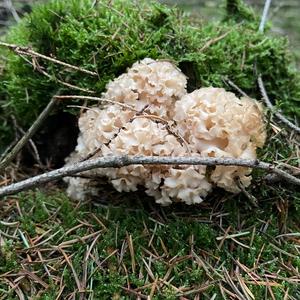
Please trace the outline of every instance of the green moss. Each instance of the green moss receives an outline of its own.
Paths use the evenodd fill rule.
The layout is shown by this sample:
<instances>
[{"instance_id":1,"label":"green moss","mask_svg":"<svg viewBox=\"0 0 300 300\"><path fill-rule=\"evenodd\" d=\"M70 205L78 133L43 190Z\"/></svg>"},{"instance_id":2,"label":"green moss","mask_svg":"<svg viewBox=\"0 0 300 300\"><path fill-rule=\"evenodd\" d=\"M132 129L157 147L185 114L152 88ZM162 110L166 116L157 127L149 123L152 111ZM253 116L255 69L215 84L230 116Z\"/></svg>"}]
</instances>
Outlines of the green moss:
<instances>
[{"instance_id":1,"label":"green moss","mask_svg":"<svg viewBox=\"0 0 300 300\"><path fill-rule=\"evenodd\" d=\"M17 255L15 250L13 241L10 240L5 242L3 240L1 245L0 258L0 270L1 274L3 274L10 271L11 270L16 270L16 272L19 268L19 266L17 262Z\"/></svg>"},{"instance_id":2,"label":"green moss","mask_svg":"<svg viewBox=\"0 0 300 300\"><path fill-rule=\"evenodd\" d=\"M260 203L260 207L253 211L249 211L244 202L227 201L222 209L222 201L215 203L210 207L206 204L188 208L179 205L171 208L147 208L147 199L129 200L121 207L99 206L97 202L89 203L73 203L61 193L45 194L38 191L19 195L11 199L9 206L5 206L1 212L1 220L11 222L20 221L20 228L29 241L38 240L41 246L27 248L21 238L11 240L3 235L1 242L0 270L2 275L6 272L17 273L19 266L24 266L43 280L50 286L46 289L30 277L24 284L34 287L25 295L34 299L33 291L40 290L39 299L55 299L61 287L57 284L57 277L65 286L61 297L66 298L77 289L72 269L64 259L59 249L63 249L68 256L79 279L83 280L85 269L87 273L87 297L92 292L95 299L131 299L132 295L127 294L122 288L140 289L144 295L150 295L153 279L148 273L145 263L149 265L153 276L161 281L160 288L155 290L153 299L178 299L178 290L195 291L207 284L211 286L201 292L204 299L211 299L215 293L218 299L223 299L219 287L220 283L234 293L233 289L224 281L225 271L234 276L236 269L257 299L264 299L266 291L266 286L258 286L240 267L240 263L264 281L267 274L278 274L279 278L269 280L280 284L271 288L277 300L281 299L288 288L290 296L297 296L297 284L293 282L294 272L285 266L299 267L297 240L288 238L275 238L282 233L278 226L281 213L274 211L272 205L273 199L269 200L268 204ZM290 215L286 224L287 232L297 232L299 215ZM222 237L226 229L230 229L229 234L250 232L245 235L235 237L236 242L228 237L221 244L217 237ZM0 295L5 294L13 299L17 295L0 279ZM18 214L20 210L24 216L30 216L35 230L26 229L25 224L29 220L19 219ZM129 249L128 235L132 236L135 265L135 271L132 267L132 256ZM51 274L50 278L44 270L45 265L36 254L36 249L40 250ZM0 229L10 235L14 234L15 228L0 224ZM48 221L43 213L45 207L51 217ZM164 276L170 284L162 284ZM66 215L74 220L67 223ZM89 248L91 256L86 258ZM187 298L195 296L192 292ZM85 238L91 234L96 234L89 238ZM29 256L34 263L28 261ZM58 235L52 236L58 231Z\"/></svg>"},{"instance_id":3,"label":"green moss","mask_svg":"<svg viewBox=\"0 0 300 300\"><path fill-rule=\"evenodd\" d=\"M225 20L234 20L237 22L243 22L247 21L252 22L257 19L257 17L254 12L249 7L244 4L243 0L228 0L230 1L226 1L226 10L227 14Z\"/></svg>"},{"instance_id":4,"label":"green moss","mask_svg":"<svg viewBox=\"0 0 300 300\"><path fill-rule=\"evenodd\" d=\"M250 10L237 1L227 7L228 13L226 21L214 24L195 23L179 11L154 2L118 0L112 2L103 0L92 7L93 0L67 1L52 0L48 4L37 7L15 27L11 29L6 37L6 41L20 45L32 47L36 51L49 56L53 56L65 62L97 72L100 76L96 77L68 70L61 66L39 59L38 64L50 74L51 78L43 76L22 58L6 51L8 59L0 85L2 104L9 114L14 114L23 127L28 127L55 93L62 87L56 79L67 81L81 88L93 89L99 96L103 92L108 81L119 75L136 61L145 57L172 59L189 77L189 89L207 86L225 87L224 77L227 77L253 97L260 98L256 82L255 65L264 78L266 87L272 100L280 105L286 114L300 116L300 81L293 64L286 39L270 37L257 32L258 24ZM61 92L66 94L79 93L64 87ZM241 17L246 18L248 22L238 23L234 22ZM61 104L57 109L63 109ZM3 137L8 135L3 131ZM0 143L7 143L3 139Z\"/></svg>"}]
</instances>

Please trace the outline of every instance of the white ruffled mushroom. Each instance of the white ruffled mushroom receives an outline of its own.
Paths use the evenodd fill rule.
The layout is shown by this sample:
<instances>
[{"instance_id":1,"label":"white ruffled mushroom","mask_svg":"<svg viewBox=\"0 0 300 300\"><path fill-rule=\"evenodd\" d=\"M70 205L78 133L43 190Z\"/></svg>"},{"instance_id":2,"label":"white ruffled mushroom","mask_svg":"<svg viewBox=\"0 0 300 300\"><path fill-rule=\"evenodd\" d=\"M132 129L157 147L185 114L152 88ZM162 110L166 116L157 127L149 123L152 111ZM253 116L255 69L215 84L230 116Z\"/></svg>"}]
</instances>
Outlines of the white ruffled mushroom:
<instances>
[{"instance_id":1,"label":"white ruffled mushroom","mask_svg":"<svg viewBox=\"0 0 300 300\"><path fill-rule=\"evenodd\" d=\"M75 153L70 156L68 163L87 157L96 150L94 157L116 155L175 156L226 157L250 159L256 158L256 149L263 146L266 136L260 105L254 100L247 98L237 98L234 94L219 88L202 88L189 94L186 93L186 77L170 62L146 59L136 63L124 74L109 83L103 97L117 103L115 104L89 108L79 119L79 125L80 133ZM119 192L136 191L139 186L143 186L147 194L154 197L157 203L168 205L174 202L183 202L189 205L199 203L203 200L215 185L234 193L240 191L237 180L245 187L249 186L251 182L251 169L237 166L216 166L210 173L205 166L189 166L133 165L119 168L94 169L83 174L93 177L106 177ZM77 199L84 198L89 194L96 195L97 189L92 180L81 178L68 178L69 186L67 191L70 196ZM176 135L166 127L165 121L173 125ZM133 109L125 108L119 103L130 105ZM143 111L139 115L135 111Z\"/></svg>"},{"instance_id":2,"label":"white ruffled mushroom","mask_svg":"<svg viewBox=\"0 0 300 300\"><path fill-rule=\"evenodd\" d=\"M173 116L170 113L175 102L186 93L187 77L175 66L171 62L159 60L154 60L146 57L144 60L136 63L129 69L127 73L123 74L114 80L108 83L107 90L103 95L104 98L133 106L137 110L139 111L148 106L147 112L164 118Z\"/></svg>"},{"instance_id":3,"label":"white ruffled mushroom","mask_svg":"<svg viewBox=\"0 0 300 300\"><path fill-rule=\"evenodd\" d=\"M263 146L266 137L260 105L255 101L246 97L239 99L233 93L227 92L221 88L210 88L202 88L184 96L181 100L175 103L175 114L174 119L177 123L179 132L186 140L192 149L197 152L202 156L209 157L226 157L250 159L256 159L256 148ZM247 168L235 166L217 166L210 176L211 181L228 191L235 192L241 191L236 183L236 179L239 179L242 185L246 187L250 184L251 180L250 176L251 170Z\"/></svg>"},{"instance_id":4,"label":"white ruffled mushroom","mask_svg":"<svg viewBox=\"0 0 300 300\"><path fill-rule=\"evenodd\" d=\"M131 113L121 108L109 106L100 111L94 110L87 111L81 118L79 123L81 132L76 154L73 157L82 158L95 150L95 145L100 145L99 150L95 156L123 155L168 156L185 156L189 155L188 151L185 145L181 145L175 136L166 129L164 124L154 121L149 118L138 117L129 122L120 122L131 118ZM147 194L154 196L158 203L163 205L167 205L174 201L182 201L188 204L200 203L212 187L205 178L206 166L189 167L179 166L181 167L149 165L145 166L141 165L133 165L119 168L112 168L98 169L84 172L84 176L106 176L118 192L123 192L136 191L139 186L145 186ZM80 194L74 198L85 198L84 186L89 190L90 181L86 179L72 178L67 181L69 182L68 194L73 197L76 193ZM112 124L114 124L114 119L121 123L118 128L111 124L107 127L107 122L102 122L97 119L109 115L112 119ZM108 142L106 132L108 127L111 131L111 138ZM92 118L97 130L89 125L91 121Z\"/></svg>"},{"instance_id":5,"label":"white ruffled mushroom","mask_svg":"<svg viewBox=\"0 0 300 300\"><path fill-rule=\"evenodd\" d=\"M117 105L108 105L101 109L97 107L93 107L88 109L79 119L79 127L80 133L76 150L82 157L85 157L100 147L104 144L108 143L118 132L124 125L128 123L131 118L135 115L135 112L131 110L125 110L121 107Z\"/></svg>"}]
</instances>

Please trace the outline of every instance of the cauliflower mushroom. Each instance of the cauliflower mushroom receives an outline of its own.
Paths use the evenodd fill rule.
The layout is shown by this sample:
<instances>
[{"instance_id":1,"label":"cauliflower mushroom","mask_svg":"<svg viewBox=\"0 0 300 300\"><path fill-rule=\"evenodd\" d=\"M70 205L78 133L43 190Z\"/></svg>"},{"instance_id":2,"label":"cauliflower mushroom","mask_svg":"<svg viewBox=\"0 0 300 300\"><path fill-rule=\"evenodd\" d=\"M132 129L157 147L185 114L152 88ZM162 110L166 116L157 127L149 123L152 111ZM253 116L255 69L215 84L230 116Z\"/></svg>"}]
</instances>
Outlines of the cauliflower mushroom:
<instances>
[{"instance_id":1,"label":"cauliflower mushroom","mask_svg":"<svg viewBox=\"0 0 300 300\"><path fill-rule=\"evenodd\" d=\"M168 156L187 156L189 153L185 145L182 145L175 136L166 129L164 124L154 121L149 118L136 118L129 122L127 121L132 113L116 105L112 105L98 111L97 108L89 110L82 116L79 123L81 132L76 150L69 162L86 157L100 145L99 150L95 156L123 155ZM207 194L211 188L211 184L207 180L205 176L207 167L203 166L188 167L184 166L133 165L119 168L110 168L91 170L83 173L92 177L106 176L118 192L123 192L136 191L139 186L145 186L147 194L153 196L161 205L167 205L175 201L182 201L188 204L199 203ZM83 198L87 195L85 191L92 187L92 194L95 195L94 187L90 180L78 178L67 179L69 183L68 194L73 197L77 194L76 198ZM108 122L104 118L109 115L111 120L108 127ZM115 127L116 122L121 122L120 127ZM89 126L94 122L95 126ZM109 130L109 134L105 131Z\"/></svg>"},{"instance_id":2,"label":"cauliflower mushroom","mask_svg":"<svg viewBox=\"0 0 300 300\"><path fill-rule=\"evenodd\" d=\"M174 119L177 123L179 132L186 140L192 149L204 157L227 157L249 159L256 159L256 147L262 147L266 139L266 135L261 110L261 105L253 99L244 97L239 99L232 93L220 88L207 87L209 88L202 88L184 96L180 100L175 103L175 112ZM251 169L243 167L233 166L217 166L210 176L211 181L226 190L232 192L239 192L240 190L235 179L239 179L242 185L246 187L250 185L251 179L250 175Z\"/></svg>"},{"instance_id":3,"label":"cauliflower mushroom","mask_svg":"<svg viewBox=\"0 0 300 300\"><path fill-rule=\"evenodd\" d=\"M127 73L123 74L106 85L107 90L103 95L103 97L111 100L133 106L133 108L139 111L148 106L149 113L165 118L172 118L172 108L176 100L180 99L186 93L187 77L175 66L171 62L162 60L154 60L146 57L143 61L137 62L129 69Z\"/></svg>"},{"instance_id":4,"label":"cauliflower mushroom","mask_svg":"<svg viewBox=\"0 0 300 300\"><path fill-rule=\"evenodd\" d=\"M127 72L108 84L103 97L117 103L98 107L91 107L79 118L79 125L80 133L75 153L69 158L68 163L87 157L96 150L95 156L123 155L172 156L226 157L252 159L256 158L256 149L263 146L266 137L260 104L253 100L245 97L240 99L233 94L221 88L202 88L189 94L186 91L186 76L168 61L156 61L148 58L136 63ZM180 201L189 204L200 203L215 185L234 193L240 191L237 178L244 187L250 186L251 178L251 169L237 166L216 166L212 172L207 172L206 166L189 166L134 165L118 168L97 169L86 171L85 175L106 177L119 192L137 191L138 186L144 186L147 194L154 197L157 203L165 205ZM74 198L83 198L87 196L87 189L93 195L97 194L96 186L89 179L69 178L68 194ZM159 119L172 123L176 127L176 131L186 143L179 140L177 135L170 131L165 122L160 122ZM119 103L130 105L133 109L119 105ZM135 112L142 111L141 115Z\"/></svg>"}]
</instances>

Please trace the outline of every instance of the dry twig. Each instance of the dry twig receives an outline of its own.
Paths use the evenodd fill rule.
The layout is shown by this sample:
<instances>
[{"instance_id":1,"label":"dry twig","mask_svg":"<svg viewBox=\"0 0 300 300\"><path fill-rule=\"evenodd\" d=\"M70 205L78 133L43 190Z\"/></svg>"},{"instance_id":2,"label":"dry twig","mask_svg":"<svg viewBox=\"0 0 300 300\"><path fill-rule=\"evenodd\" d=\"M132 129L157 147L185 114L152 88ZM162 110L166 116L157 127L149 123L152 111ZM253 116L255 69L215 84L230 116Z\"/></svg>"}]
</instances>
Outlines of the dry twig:
<instances>
[{"instance_id":1,"label":"dry twig","mask_svg":"<svg viewBox=\"0 0 300 300\"><path fill-rule=\"evenodd\" d=\"M266 0L265 3L263 12L261 20L259 27L259 32L263 33L265 26L265 22L266 24L268 13L271 5L271 1L273 0Z\"/></svg>"},{"instance_id":2,"label":"dry twig","mask_svg":"<svg viewBox=\"0 0 300 300\"><path fill-rule=\"evenodd\" d=\"M98 76L99 75L95 72L90 71L80 67L69 64L54 58L41 54L33 50L28 47L25 47L7 43L0 41L0 46L3 46L8 48L13 51L17 54L20 55L28 55L35 58L38 57L52 62L63 66L74 70L94 76Z\"/></svg>"},{"instance_id":3,"label":"dry twig","mask_svg":"<svg viewBox=\"0 0 300 300\"><path fill-rule=\"evenodd\" d=\"M300 134L300 128L291 122L285 117L280 113L275 111L274 113L274 107L269 98L266 91L261 75L259 75L258 80L258 84L262 95L266 105L274 114L279 120L293 130Z\"/></svg>"},{"instance_id":4,"label":"dry twig","mask_svg":"<svg viewBox=\"0 0 300 300\"><path fill-rule=\"evenodd\" d=\"M47 72L44 69L38 62L37 58L36 57L32 57L32 61L31 61L28 59L22 54L20 54L20 57L33 67L33 69L37 71L51 80L59 83L71 89L82 91L88 93L94 94L96 92L91 90L83 88L77 86L64 81L59 79L54 75L51 75Z\"/></svg>"},{"instance_id":5,"label":"dry twig","mask_svg":"<svg viewBox=\"0 0 300 300\"><path fill-rule=\"evenodd\" d=\"M5 0L5 4L7 8L11 13L13 17L17 23L20 22L21 19L20 18L11 0Z\"/></svg>"},{"instance_id":6,"label":"dry twig","mask_svg":"<svg viewBox=\"0 0 300 300\"><path fill-rule=\"evenodd\" d=\"M46 107L25 134L13 148L9 153L0 163L0 172L6 168L9 165L19 152L24 146L32 137L40 127L49 114L53 109L57 102L57 101L55 97L53 97Z\"/></svg>"},{"instance_id":7,"label":"dry twig","mask_svg":"<svg viewBox=\"0 0 300 300\"><path fill-rule=\"evenodd\" d=\"M37 186L43 184L60 179L67 176L98 168L117 168L136 164L149 165L198 165L215 166L217 165L230 166L234 165L244 167L261 169L279 176L286 181L295 185L300 185L300 179L299 179L269 163L264 162L257 160L251 160L228 158L214 158L192 157L164 157L142 156L109 156L107 157L101 157L82 162L77 163L49 172L36 176L14 184L9 185L0 189L0 197L20 192Z\"/></svg>"},{"instance_id":8,"label":"dry twig","mask_svg":"<svg viewBox=\"0 0 300 300\"><path fill-rule=\"evenodd\" d=\"M40 167L41 166L43 165L41 161L39 153L37 147L32 139L29 139L28 141L32 149L32 155ZM20 132L20 134L25 135L26 133L18 124L16 118L13 116L11 117L14 124L14 127L17 129L15 130ZM17 138L18 140L18 137Z\"/></svg>"},{"instance_id":9,"label":"dry twig","mask_svg":"<svg viewBox=\"0 0 300 300\"><path fill-rule=\"evenodd\" d=\"M132 106L122 103L104 98L94 97L90 96L72 95L65 95L61 96L55 96L55 98L59 100L74 99L90 100L94 101L103 102L114 104L116 104L122 107L129 109L136 112L139 112L132 107Z\"/></svg>"},{"instance_id":10,"label":"dry twig","mask_svg":"<svg viewBox=\"0 0 300 300\"><path fill-rule=\"evenodd\" d=\"M225 76L223 80L226 82L224 83L226 83L236 90L243 96L247 98L252 98L250 97L240 88L233 82L228 78L226 77Z\"/></svg>"},{"instance_id":11,"label":"dry twig","mask_svg":"<svg viewBox=\"0 0 300 300\"><path fill-rule=\"evenodd\" d=\"M218 42L224 38L230 33L231 33L232 30L230 30L226 32L220 36L215 38L211 39L207 42L205 44L199 51L202 52L204 51L212 45Z\"/></svg>"}]
</instances>

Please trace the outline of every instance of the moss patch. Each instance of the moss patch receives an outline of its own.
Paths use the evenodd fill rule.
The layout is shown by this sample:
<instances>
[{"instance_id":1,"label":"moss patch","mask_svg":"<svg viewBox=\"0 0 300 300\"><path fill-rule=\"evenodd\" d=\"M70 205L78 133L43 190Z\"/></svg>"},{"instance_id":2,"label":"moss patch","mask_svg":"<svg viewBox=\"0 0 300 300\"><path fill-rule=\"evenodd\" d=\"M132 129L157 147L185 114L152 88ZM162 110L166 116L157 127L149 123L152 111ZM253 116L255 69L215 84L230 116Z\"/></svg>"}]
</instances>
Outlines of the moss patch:
<instances>
[{"instance_id":1,"label":"moss patch","mask_svg":"<svg viewBox=\"0 0 300 300\"><path fill-rule=\"evenodd\" d=\"M274 194L272 199L265 198L254 211L246 205L247 201L243 196L231 201L208 199L207 203L191 207L176 205L170 208L162 208L157 206L148 198L141 194L133 193L123 201L122 206L118 206L118 194L110 189L105 189L105 196L111 204L107 207L102 197L93 202L79 203L72 202L63 194L58 192L44 193L40 191L22 194L2 202L0 231L6 233L1 235L1 251L0 268L1 274L8 273L0 278L0 295L15 299L18 292L34 299L55 299L60 292L62 298L68 298L73 292L79 300L81 294L88 299L135 299L137 293L144 295L152 295L154 299L177 299L181 296L191 300L198 295L202 299L211 299L215 294L217 299L224 299L223 295L252 293L256 299L282 299L286 293L293 299L298 299L299 293L297 277L299 265L297 245L298 237L284 234L297 231L298 217L293 215L295 208L291 205L284 206L284 201L280 195ZM27 275L18 281L18 289L12 289L7 280L13 281L24 273L27 269ZM77 282L82 286L83 292L80 294ZM290 210L288 218L282 217Z\"/></svg>"},{"instance_id":2,"label":"moss patch","mask_svg":"<svg viewBox=\"0 0 300 300\"><path fill-rule=\"evenodd\" d=\"M261 98L256 83L255 65L263 78L271 99L279 105L287 115L299 117L300 81L293 64L286 39L270 37L257 32L258 22L250 11L245 6L231 5L228 10L230 14L223 23L206 24L190 19L179 11L154 2L117 0L113 1L101 1L96 5L92 5L94 1L90 0L70 1L51 0L48 4L35 7L32 13L23 19L21 23L10 30L5 39L9 42L24 46L29 46L38 52L99 73L97 78L67 69L61 66L39 59L37 61L40 67L51 75L51 79L42 75L23 59L8 51L1 49L8 58L0 81L1 102L7 113L15 115L22 126L26 128L31 124L52 96L62 87L58 80L67 81L79 87L95 91L98 96L103 92L107 82L122 73L137 60L147 57L173 60L189 77L189 88L194 89L203 86L229 87L224 83L225 76L254 98ZM244 23L236 23L233 15L247 17ZM69 94L79 92L63 87L62 93ZM62 104L58 109L64 109ZM3 139L0 143L7 143Z\"/></svg>"}]
</instances>

